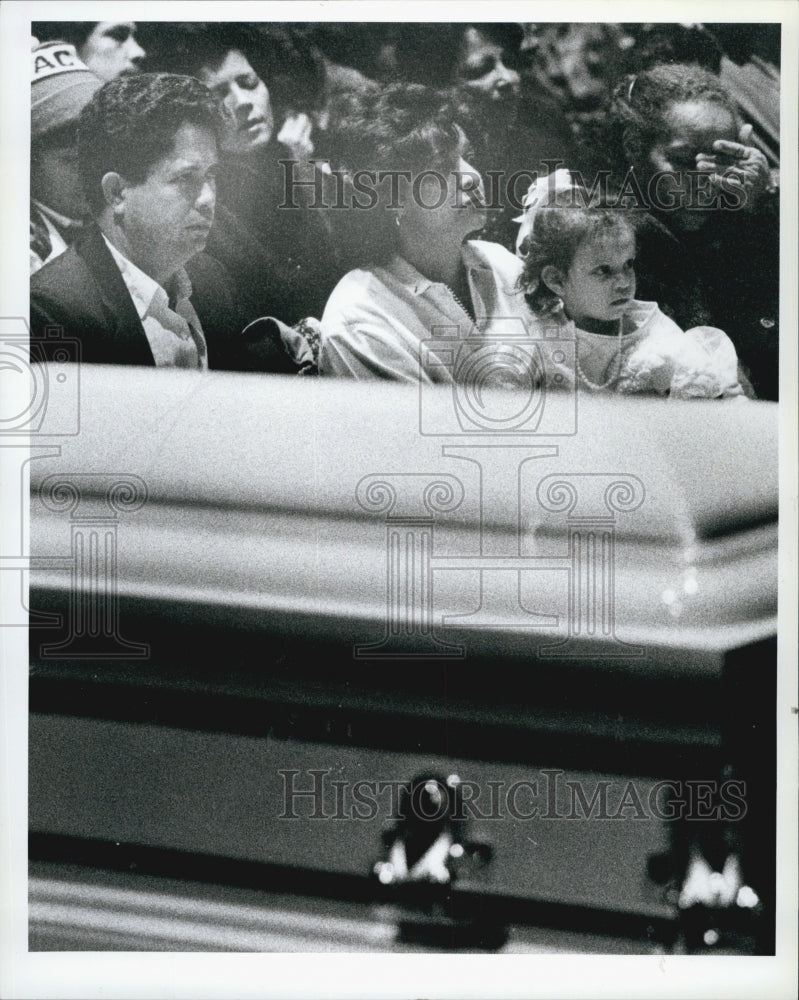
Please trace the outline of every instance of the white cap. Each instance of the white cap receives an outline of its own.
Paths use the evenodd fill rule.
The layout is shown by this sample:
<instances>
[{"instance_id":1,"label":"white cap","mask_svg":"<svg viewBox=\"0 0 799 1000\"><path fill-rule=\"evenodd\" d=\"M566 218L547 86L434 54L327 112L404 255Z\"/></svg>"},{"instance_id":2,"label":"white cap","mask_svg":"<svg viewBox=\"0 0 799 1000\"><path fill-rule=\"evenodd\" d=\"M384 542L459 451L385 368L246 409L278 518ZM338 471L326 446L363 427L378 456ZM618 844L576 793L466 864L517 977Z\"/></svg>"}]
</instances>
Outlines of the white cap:
<instances>
[{"instance_id":1,"label":"white cap","mask_svg":"<svg viewBox=\"0 0 799 1000\"><path fill-rule=\"evenodd\" d=\"M39 45L31 51L32 66L31 91L31 130L34 138L77 119L82 109L102 85L102 81L85 66L78 56L74 46L57 40Z\"/></svg>"}]
</instances>

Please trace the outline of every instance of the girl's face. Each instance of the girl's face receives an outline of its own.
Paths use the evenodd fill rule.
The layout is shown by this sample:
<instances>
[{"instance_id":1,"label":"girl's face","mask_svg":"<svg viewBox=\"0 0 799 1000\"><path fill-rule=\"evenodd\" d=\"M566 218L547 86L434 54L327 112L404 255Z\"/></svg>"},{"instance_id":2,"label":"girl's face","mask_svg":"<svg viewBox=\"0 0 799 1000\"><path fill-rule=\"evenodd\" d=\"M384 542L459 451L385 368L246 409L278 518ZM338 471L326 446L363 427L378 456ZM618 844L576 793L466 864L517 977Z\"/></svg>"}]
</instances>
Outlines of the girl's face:
<instances>
[{"instance_id":1,"label":"girl's face","mask_svg":"<svg viewBox=\"0 0 799 1000\"><path fill-rule=\"evenodd\" d=\"M619 320L635 295L636 281L634 268L635 242L632 232L625 226L611 232L597 234L583 240L578 246L568 271L565 275L553 267L544 268L542 275L546 283L562 300L566 314L580 327L587 329L596 322L603 323Z\"/></svg>"}]
</instances>

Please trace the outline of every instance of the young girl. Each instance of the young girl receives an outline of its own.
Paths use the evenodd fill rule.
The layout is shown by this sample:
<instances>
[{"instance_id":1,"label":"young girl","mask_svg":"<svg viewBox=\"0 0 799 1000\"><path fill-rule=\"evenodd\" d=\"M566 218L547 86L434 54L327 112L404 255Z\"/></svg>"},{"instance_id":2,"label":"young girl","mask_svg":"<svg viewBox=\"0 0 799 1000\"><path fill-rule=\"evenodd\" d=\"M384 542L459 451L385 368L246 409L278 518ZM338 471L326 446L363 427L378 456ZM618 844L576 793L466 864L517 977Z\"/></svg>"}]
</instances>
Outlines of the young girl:
<instances>
[{"instance_id":1,"label":"young girl","mask_svg":"<svg viewBox=\"0 0 799 1000\"><path fill-rule=\"evenodd\" d=\"M661 312L656 303L635 300L635 232L628 212L595 206L586 191L574 186L567 171L561 170L532 184L525 201L517 249L524 262L520 284L539 327L538 336L575 340L575 359L554 353L546 372L547 383L553 386L579 386L582 390L656 394L676 398L714 398L743 396L735 347L723 331L710 327L697 327L685 332Z\"/></svg>"}]
</instances>

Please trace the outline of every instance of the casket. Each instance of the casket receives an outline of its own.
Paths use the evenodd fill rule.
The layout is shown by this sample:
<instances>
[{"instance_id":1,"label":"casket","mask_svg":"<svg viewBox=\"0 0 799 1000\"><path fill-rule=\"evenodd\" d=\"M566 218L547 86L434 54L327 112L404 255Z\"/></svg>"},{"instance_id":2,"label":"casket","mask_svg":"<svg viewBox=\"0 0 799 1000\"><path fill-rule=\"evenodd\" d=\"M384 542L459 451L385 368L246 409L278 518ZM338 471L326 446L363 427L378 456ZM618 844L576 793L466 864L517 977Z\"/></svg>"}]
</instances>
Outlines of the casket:
<instances>
[{"instance_id":1,"label":"casket","mask_svg":"<svg viewBox=\"0 0 799 1000\"><path fill-rule=\"evenodd\" d=\"M712 946L773 953L778 466L776 405L742 400L684 402L556 393L520 401L506 393L277 377L63 365L65 390L47 395L47 424L30 461L30 713L31 948L384 950L403 947L621 951ZM414 780L433 791L442 815L407 815ZM706 866L709 896L693 884Z\"/></svg>"}]
</instances>

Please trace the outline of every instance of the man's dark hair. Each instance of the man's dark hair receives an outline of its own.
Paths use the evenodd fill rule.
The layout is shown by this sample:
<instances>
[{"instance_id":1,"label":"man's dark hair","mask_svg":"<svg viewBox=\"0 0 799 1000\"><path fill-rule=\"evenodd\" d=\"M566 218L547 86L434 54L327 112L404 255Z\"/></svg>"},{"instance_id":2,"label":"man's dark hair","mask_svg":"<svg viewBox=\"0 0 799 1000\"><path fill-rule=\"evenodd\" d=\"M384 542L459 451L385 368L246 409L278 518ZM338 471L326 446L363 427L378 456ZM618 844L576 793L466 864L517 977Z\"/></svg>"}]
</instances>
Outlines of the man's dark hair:
<instances>
[{"instance_id":1,"label":"man's dark hair","mask_svg":"<svg viewBox=\"0 0 799 1000\"><path fill-rule=\"evenodd\" d=\"M31 25L31 34L41 43L49 41L63 41L72 45L77 49L84 45L94 29L99 22L88 21L78 22L56 22L34 21Z\"/></svg>"},{"instance_id":2,"label":"man's dark hair","mask_svg":"<svg viewBox=\"0 0 799 1000\"><path fill-rule=\"evenodd\" d=\"M210 129L221 142L225 126L224 111L207 88L191 77L168 74L139 74L119 78L105 84L83 109L78 121L77 136L78 166L85 194L92 212L99 213L105 205L100 182L106 173L114 171L135 183L143 182L154 164L171 150L176 134L183 124L189 123Z\"/></svg>"}]
</instances>

